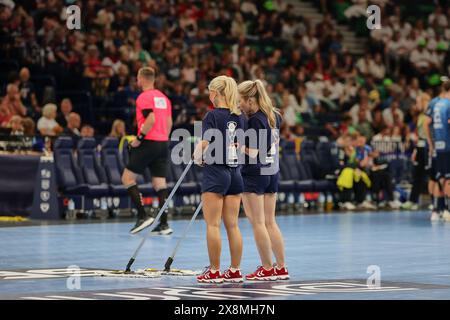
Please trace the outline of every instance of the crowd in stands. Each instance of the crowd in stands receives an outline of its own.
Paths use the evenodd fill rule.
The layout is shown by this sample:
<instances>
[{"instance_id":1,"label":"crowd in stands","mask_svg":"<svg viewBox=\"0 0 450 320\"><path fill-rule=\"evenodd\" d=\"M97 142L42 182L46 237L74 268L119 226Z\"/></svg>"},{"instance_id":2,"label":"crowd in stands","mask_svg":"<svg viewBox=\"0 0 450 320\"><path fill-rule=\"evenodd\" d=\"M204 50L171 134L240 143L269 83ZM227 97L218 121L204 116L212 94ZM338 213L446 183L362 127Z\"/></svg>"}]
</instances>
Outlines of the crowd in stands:
<instances>
[{"instance_id":1,"label":"crowd in stands","mask_svg":"<svg viewBox=\"0 0 450 320\"><path fill-rule=\"evenodd\" d=\"M358 132L369 141L382 131L407 143L414 138L415 122L417 118L416 99L423 92L435 97L439 86L439 75L449 73L450 8L434 3L432 12L417 9L413 14L408 2L384 0L372 1L381 7L381 28L370 31L368 51L360 57L350 54L343 43L343 36L336 29L336 14L330 8L332 1L319 1L324 13L324 19L316 25L302 15L296 15L293 5L280 1L235 0L231 1L144 0L136 1L120 0L86 1L52 0L45 1L1 0L0 5L0 36L2 43L0 57L2 61L15 61L20 69L2 75L2 98L0 108L0 126L13 128L12 133L20 132L19 120L36 124L37 133L53 136L63 134L78 135L109 135L112 121L121 117L125 122L115 134L134 132L133 121L134 101L139 93L134 75L141 66L152 66L158 70L157 86L169 95L174 107L174 127L191 128L193 121L202 119L210 106L207 94L207 81L219 74L227 74L239 81L258 78L264 81L272 98L285 117L281 134L284 139L291 140L305 136L323 135L336 139L347 133ZM75 114L67 92L75 90L87 92L92 99L93 117L89 117L75 104ZM66 7L72 4L79 5L82 15L82 30L69 30L66 26ZM340 1L348 5L343 17L349 24L360 15L368 0ZM45 90L37 83L43 74L54 78L54 92Z\"/></svg>"}]
</instances>

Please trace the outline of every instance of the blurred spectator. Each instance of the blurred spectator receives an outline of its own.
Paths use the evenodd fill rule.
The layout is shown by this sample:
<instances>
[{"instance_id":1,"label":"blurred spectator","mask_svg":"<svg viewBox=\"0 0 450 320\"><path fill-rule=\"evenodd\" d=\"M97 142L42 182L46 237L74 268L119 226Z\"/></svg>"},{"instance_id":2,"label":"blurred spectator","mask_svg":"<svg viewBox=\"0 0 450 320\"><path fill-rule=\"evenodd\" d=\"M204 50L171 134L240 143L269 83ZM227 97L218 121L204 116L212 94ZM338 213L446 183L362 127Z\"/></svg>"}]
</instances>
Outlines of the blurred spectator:
<instances>
[{"instance_id":1,"label":"blurred spectator","mask_svg":"<svg viewBox=\"0 0 450 320\"><path fill-rule=\"evenodd\" d=\"M357 164L357 168L355 171L354 180L354 190L355 196L354 200L357 206L361 209L377 209L366 197L368 190L371 186L371 182L363 178L366 177L370 170L372 163L371 155L372 151L372 147L367 144L367 139L362 135L357 132L354 137L353 144L356 153L355 158Z\"/></svg>"},{"instance_id":2,"label":"blurred spectator","mask_svg":"<svg viewBox=\"0 0 450 320\"><path fill-rule=\"evenodd\" d=\"M294 127L297 122L297 117L294 106L291 103L291 101L290 96L288 91L285 91L282 96L282 103L279 105L281 106L280 110L283 116L283 118L286 123L289 127Z\"/></svg>"},{"instance_id":3,"label":"blurred spectator","mask_svg":"<svg viewBox=\"0 0 450 320\"><path fill-rule=\"evenodd\" d=\"M86 124L82 126L80 132L81 137L86 138L91 138L95 136L95 131L93 127L90 125Z\"/></svg>"},{"instance_id":4,"label":"blurred spectator","mask_svg":"<svg viewBox=\"0 0 450 320\"><path fill-rule=\"evenodd\" d=\"M37 124L37 128L42 136L55 136L62 132L62 127L56 122L57 110L57 106L54 104L46 104L42 110L42 117L38 120Z\"/></svg>"},{"instance_id":5,"label":"blurred spectator","mask_svg":"<svg viewBox=\"0 0 450 320\"><path fill-rule=\"evenodd\" d=\"M209 93L207 88L207 84L205 80L202 79L197 82L197 86L191 89L190 94L193 98L194 97L201 95L208 95Z\"/></svg>"},{"instance_id":6,"label":"blurred spectator","mask_svg":"<svg viewBox=\"0 0 450 320\"><path fill-rule=\"evenodd\" d=\"M360 136L356 132L351 134L344 134L340 136L337 142L340 147L343 151L340 158L341 170L337 181L337 185L340 191L340 198L341 206L347 210L353 210L357 208L368 209L372 209L375 207L366 198L368 187L370 187L370 181L365 170L370 166L370 160L369 155L371 151L370 147L365 144L366 141L364 137Z\"/></svg>"},{"instance_id":7,"label":"blurred spectator","mask_svg":"<svg viewBox=\"0 0 450 320\"><path fill-rule=\"evenodd\" d=\"M24 135L24 129L22 123L22 118L19 116L15 115L13 116L12 116L9 122L9 126L11 129L10 135L16 136L20 136Z\"/></svg>"},{"instance_id":8,"label":"blurred spectator","mask_svg":"<svg viewBox=\"0 0 450 320\"><path fill-rule=\"evenodd\" d=\"M126 132L126 128L125 123L123 120L117 119L113 122L109 136L112 137L118 138L119 140L123 137L127 135Z\"/></svg>"},{"instance_id":9,"label":"blurred spectator","mask_svg":"<svg viewBox=\"0 0 450 320\"><path fill-rule=\"evenodd\" d=\"M345 114L340 122L336 124L326 123L325 127L331 134L334 139L337 139L342 136L345 135L354 133L354 128L352 125L352 118L349 114Z\"/></svg>"},{"instance_id":10,"label":"blurred spectator","mask_svg":"<svg viewBox=\"0 0 450 320\"><path fill-rule=\"evenodd\" d=\"M325 83L324 83L322 74L318 73L314 73L310 81L306 82L307 93L312 97L317 100L321 98L323 98L323 91L325 87Z\"/></svg>"},{"instance_id":11,"label":"blurred spectator","mask_svg":"<svg viewBox=\"0 0 450 320\"><path fill-rule=\"evenodd\" d=\"M369 104L369 100L367 96L367 90L363 88L358 92L360 93L359 98L360 96L359 102L352 106L352 107L349 112L352 118L353 125L358 123L358 115L360 111L364 111L366 115L366 119L370 122L372 122L371 106Z\"/></svg>"},{"instance_id":12,"label":"blurred spectator","mask_svg":"<svg viewBox=\"0 0 450 320\"><path fill-rule=\"evenodd\" d=\"M306 87L302 83L297 89L296 93L292 97L292 103L296 112L299 113L308 113L313 114L316 103L314 99L307 95L307 91Z\"/></svg>"},{"instance_id":13,"label":"blurred spectator","mask_svg":"<svg viewBox=\"0 0 450 320\"><path fill-rule=\"evenodd\" d=\"M24 136L31 137L35 136L36 132L36 127L35 123L32 118L28 117L24 118L22 118L22 124Z\"/></svg>"},{"instance_id":14,"label":"blurred spectator","mask_svg":"<svg viewBox=\"0 0 450 320\"><path fill-rule=\"evenodd\" d=\"M20 80L19 85L21 100L27 109L27 114L32 115L35 113L40 113L41 111L36 96L35 88L33 84L30 80L30 72L28 68L25 67L20 70L19 75Z\"/></svg>"},{"instance_id":15,"label":"blurred spectator","mask_svg":"<svg viewBox=\"0 0 450 320\"><path fill-rule=\"evenodd\" d=\"M444 14L441 6L437 6L434 12L430 15L429 14L428 21L429 25L433 25L435 22L439 27L446 28L448 25L448 16L447 16Z\"/></svg>"},{"instance_id":16,"label":"blurred spectator","mask_svg":"<svg viewBox=\"0 0 450 320\"><path fill-rule=\"evenodd\" d=\"M337 75L335 74L331 76L330 80L326 81L325 84L327 89L328 89L330 93L331 94L327 97L334 102L332 103L338 104L341 97L344 93L344 86L341 82L337 81Z\"/></svg>"},{"instance_id":17,"label":"blurred spectator","mask_svg":"<svg viewBox=\"0 0 450 320\"><path fill-rule=\"evenodd\" d=\"M399 104L398 100L393 100L388 109L387 107L382 113L383 118L384 122L387 126L392 126L396 123L400 122L402 123L404 118L404 114L403 113L399 108ZM397 118L397 121L394 120Z\"/></svg>"},{"instance_id":18,"label":"blurred spectator","mask_svg":"<svg viewBox=\"0 0 450 320\"><path fill-rule=\"evenodd\" d=\"M367 139L369 142L373 135L373 131L372 124L367 118L367 113L365 109L360 109L358 113L358 117L357 121L355 125L355 130L357 131Z\"/></svg>"},{"instance_id":19,"label":"blurred spectator","mask_svg":"<svg viewBox=\"0 0 450 320\"><path fill-rule=\"evenodd\" d=\"M56 120L62 127L66 127L70 113L71 113L73 108L71 100L69 98L65 98L61 101L60 108Z\"/></svg>"},{"instance_id":20,"label":"blurred spectator","mask_svg":"<svg viewBox=\"0 0 450 320\"><path fill-rule=\"evenodd\" d=\"M426 48L426 40L422 39L421 38L418 42L418 46L411 52L410 57L410 61L417 72L421 74L425 73L430 69L431 65L431 57L430 53Z\"/></svg>"},{"instance_id":21,"label":"blurred spectator","mask_svg":"<svg viewBox=\"0 0 450 320\"><path fill-rule=\"evenodd\" d=\"M22 117L26 116L27 111L21 100L20 95L19 89L17 85L12 83L8 85L6 91L6 95L3 99L0 105L0 126L4 126L7 125L12 116L17 115Z\"/></svg>"},{"instance_id":22,"label":"blurred spectator","mask_svg":"<svg viewBox=\"0 0 450 320\"><path fill-rule=\"evenodd\" d=\"M354 4L350 6L346 9L344 13L347 18L352 18L356 17L365 16L366 15L366 11L368 4L367 0L351 0Z\"/></svg>"},{"instance_id":23,"label":"blurred spectator","mask_svg":"<svg viewBox=\"0 0 450 320\"><path fill-rule=\"evenodd\" d=\"M79 137L80 135L80 131L79 131L81 124L81 119L80 115L74 112L71 112L68 116L67 120L67 124L62 133L62 135L74 137Z\"/></svg>"},{"instance_id":24,"label":"blurred spectator","mask_svg":"<svg viewBox=\"0 0 450 320\"><path fill-rule=\"evenodd\" d=\"M129 85L130 81L130 74L128 66L125 64L121 64L118 69L118 73L112 77L110 82L109 85L109 91L114 93L120 91L122 91Z\"/></svg>"},{"instance_id":25,"label":"blurred spectator","mask_svg":"<svg viewBox=\"0 0 450 320\"><path fill-rule=\"evenodd\" d=\"M306 35L303 36L302 41L302 46L305 51L307 55L311 56L317 51L319 44L319 42L315 35L315 33L313 29L309 29Z\"/></svg>"},{"instance_id":26,"label":"blurred spectator","mask_svg":"<svg viewBox=\"0 0 450 320\"><path fill-rule=\"evenodd\" d=\"M401 204L398 200L394 200L394 189L388 163L382 159L379 158L380 152L378 151L374 151L370 154L373 159L373 164L371 167L371 172L372 188L373 198L376 202L378 207L382 207L381 203L383 198L383 202L387 202L389 207L394 210L400 208Z\"/></svg>"}]
</instances>

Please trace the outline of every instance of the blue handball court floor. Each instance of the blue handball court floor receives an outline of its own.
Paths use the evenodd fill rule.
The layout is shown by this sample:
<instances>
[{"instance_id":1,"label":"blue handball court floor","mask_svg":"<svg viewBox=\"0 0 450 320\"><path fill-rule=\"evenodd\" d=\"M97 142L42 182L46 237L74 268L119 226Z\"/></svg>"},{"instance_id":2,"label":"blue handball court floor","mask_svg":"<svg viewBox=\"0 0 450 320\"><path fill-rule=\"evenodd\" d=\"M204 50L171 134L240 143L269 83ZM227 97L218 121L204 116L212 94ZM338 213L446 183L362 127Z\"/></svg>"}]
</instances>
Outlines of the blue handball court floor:
<instances>
[{"instance_id":1,"label":"blue handball court floor","mask_svg":"<svg viewBox=\"0 0 450 320\"><path fill-rule=\"evenodd\" d=\"M177 299L281 299L285 300L296 299L450 299L450 223L430 222L428 212L379 212L341 213L306 215L285 215L277 218L285 238L287 262L291 276L290 281L253 282L219 285L197 284L195 277L165 276L143 279L98 277L93 270L106 269L123 269L144 235L131 236L128 232L133 222L43 224L31 226L13 226L0 228L0 299L49 300L86 299L90 300L119 299L132 300ZM134 269L151 267L162 268L188 221L179 220L171 222L175 234L168 236L152 236L147 240L134 265ZM175 268L201 270L208 263L205 239L205 222L199 218L192 227L173 264ZM242 270L244 274L253 271L259 262L250 224L242 217L240 225L244 240ZM223 230L222 269L229 265L228 245ZM81 277L73 277L74 265L79 267Z\"/></svg>"}]
</instances>

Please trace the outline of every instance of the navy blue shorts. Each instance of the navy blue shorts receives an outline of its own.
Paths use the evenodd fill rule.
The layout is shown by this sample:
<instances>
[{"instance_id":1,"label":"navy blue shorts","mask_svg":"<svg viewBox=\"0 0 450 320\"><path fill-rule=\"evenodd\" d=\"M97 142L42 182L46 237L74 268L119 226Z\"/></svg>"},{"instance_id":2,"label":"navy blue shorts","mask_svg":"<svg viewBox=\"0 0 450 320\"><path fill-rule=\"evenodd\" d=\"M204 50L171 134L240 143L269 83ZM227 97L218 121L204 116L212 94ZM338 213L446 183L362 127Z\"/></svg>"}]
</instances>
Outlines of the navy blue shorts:
<instances>
[{"instance_id":1,"label":"navy blue shorts","mask_svg":"<svg viewBox=\"0 0 450 320\"><path fill-rule=\"evenodd\" d=\"M225 196L228 195L234 195L239 194L243 192L243 183L240 168L238 167L235 168L224 165L206 165L203 169L203 176L202 180L201 189L202 193L206 192L210 192L220 194Z\"/></svg>"},{"instance_id":2,"label":"navy blue shorts","mask_svg":"<svg viewBox=\"0 0 450 320\"><path fill-rule=\"evenodd\" d=\"M278 193L279 177L279 173L272 175L243 175L244 188L244 192L260 194L273 193Z\"/></svg>"},{"instance_id":3,"label":"navy blue shorts","mask_svg":"<svg viewBox=\"0 0 450 320\"><path fill-rule=\"evenodd\" d=\"M437 153L436 162L436 179L442 179L440 178L450 179L450 152L439 152Z\"/></svg>"}]
</instances>

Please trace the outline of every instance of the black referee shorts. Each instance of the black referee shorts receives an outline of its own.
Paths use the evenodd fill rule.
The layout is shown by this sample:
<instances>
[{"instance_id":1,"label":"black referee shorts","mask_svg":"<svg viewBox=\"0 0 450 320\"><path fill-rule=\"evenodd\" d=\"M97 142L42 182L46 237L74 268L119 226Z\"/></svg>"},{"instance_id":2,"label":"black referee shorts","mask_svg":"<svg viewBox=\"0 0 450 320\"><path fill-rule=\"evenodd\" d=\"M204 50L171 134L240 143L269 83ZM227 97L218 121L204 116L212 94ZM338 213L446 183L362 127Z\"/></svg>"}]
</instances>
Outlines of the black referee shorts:
<instances>
[{"instance_id":1,"label":"black referee shorts","mask_svg":"<svg viewBox=\"0 0 450 320\"><path fill-rule=\"evenodd\" d=\"M139 146L135 148L132 147L130 150L129 163L128 161L127 169L137 174L142 174L147 167L149 168L151 173L152 177L166 177L167 171L168 162L169 154L169 143L162 141L143 140Z\"/></svg>"},{"instance_id":2,"label":"black referee shorts","mask_svg":"<svg viewBox=\"0 0 450 320\"><path fill-rule=\"evenodd\" d=\"M450 180L450 152L439 152L437 153L436 162L436 179L438 180L443 178L447 180Z\"/></svg>"}]
</instances>

